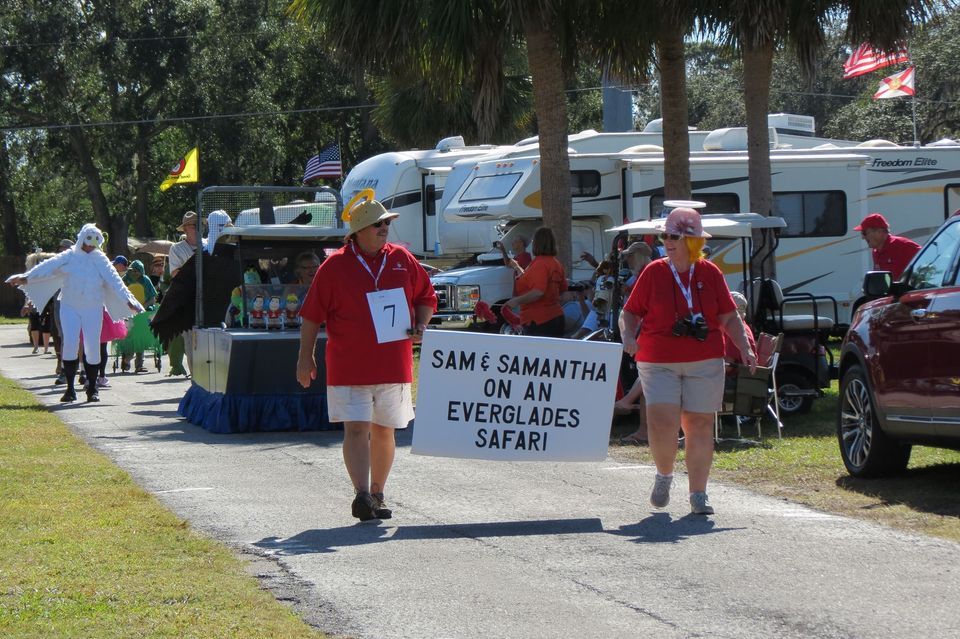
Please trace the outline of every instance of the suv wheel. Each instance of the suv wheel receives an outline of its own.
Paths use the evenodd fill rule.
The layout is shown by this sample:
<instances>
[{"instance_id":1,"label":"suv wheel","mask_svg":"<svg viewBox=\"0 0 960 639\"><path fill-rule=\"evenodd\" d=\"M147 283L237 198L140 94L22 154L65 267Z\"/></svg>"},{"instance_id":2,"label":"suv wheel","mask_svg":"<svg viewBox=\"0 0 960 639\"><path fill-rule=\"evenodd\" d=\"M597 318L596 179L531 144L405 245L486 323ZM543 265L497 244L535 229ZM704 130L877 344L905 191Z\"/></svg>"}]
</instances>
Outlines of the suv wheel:
<instances>
[{"instance_id":1,"label":"suv wheel","mask_svg":"<svg viewBox=\"0 0 960 639\"><path fill-rule=\"evenodd\" d=\"M912 446L902 444L885 435L881 430L875 408L875 404L865 374L860 366L852 366L844 375L840 387L840 405L837 432L841 456L848 472L855 477L871 477L895 474L907 468Z\"/></svg>"},{"instance_id":2,"label":"suv wheel","mask_svg":"<svg viewBox=\"0 0 960 639\"><path fill-rule=\"evenodd\" d=\"M814 398L809 396L789 396L790 391L798 391L813 388L813 383L807 377L800 373L792 371L787 371L777 375L777 394L780 412L785 415L806 413L811 410Z\"/></svg>"}]
</instances>

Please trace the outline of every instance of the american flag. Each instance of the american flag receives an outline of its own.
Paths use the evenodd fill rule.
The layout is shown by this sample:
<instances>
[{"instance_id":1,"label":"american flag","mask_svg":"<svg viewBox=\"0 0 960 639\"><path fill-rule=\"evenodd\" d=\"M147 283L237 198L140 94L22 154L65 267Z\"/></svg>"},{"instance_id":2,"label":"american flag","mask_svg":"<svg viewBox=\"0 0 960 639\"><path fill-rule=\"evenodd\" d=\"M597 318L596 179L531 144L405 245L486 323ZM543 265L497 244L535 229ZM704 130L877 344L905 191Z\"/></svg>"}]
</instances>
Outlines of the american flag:
<instances>
[{"instance_id":1,"label":"american flag","mask_svg":"<svg viewBox=\"0 0 960 639\"><path fill-rule=\"evenodd\" d=\"M859 76L881 68L910 61L909 55L903 47L896 51L887 53L874 50L868 42L859 46L851 55L844 65L844 73L843 78L847 79Z\"/></svg>"},{"instance_id":2,"label":"american flag","mask_svg":"<svg viewBox=\"0 0 960 639\"><path fill-rule=\"evenodd\" d=\"M334 144L321 151L318 155L312 157L307 161L302 182L306 183L311 180L322 177L331 177L338 178L342 177L342 167L339 144Z\"/></svg>"}]
</instances>

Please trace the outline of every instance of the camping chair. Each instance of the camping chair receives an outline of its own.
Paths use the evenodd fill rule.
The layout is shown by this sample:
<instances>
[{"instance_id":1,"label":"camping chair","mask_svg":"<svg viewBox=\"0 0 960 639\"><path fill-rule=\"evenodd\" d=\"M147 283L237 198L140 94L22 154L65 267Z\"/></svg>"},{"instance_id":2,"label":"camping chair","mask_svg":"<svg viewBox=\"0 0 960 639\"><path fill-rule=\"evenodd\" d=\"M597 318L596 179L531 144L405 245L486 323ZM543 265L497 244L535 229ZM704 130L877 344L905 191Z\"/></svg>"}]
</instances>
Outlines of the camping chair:
<instances>
[{"instance_id":1,"label":"camping chair","mask_svg":"<svg viewBox=\"0 0 960 639\"><path fill-rule=\"evenodd\" d=\"M769 414L776 422L778 439L782 437L782 424L779 412L779 400L777 394L776 371L783 335L779 334L775 336L765 333L760 333L756 340L758 366L755 373L751 374L747 366L736 365L737 372L735 384L725 391L722 409L715 414L715 440L720 441L720 418L726 414L736 417L738 439L742 437L740 417L752 418L756 423L758 431L758 438L762 437L761 425L763 416Z\"/></svg>"}]
</instances>

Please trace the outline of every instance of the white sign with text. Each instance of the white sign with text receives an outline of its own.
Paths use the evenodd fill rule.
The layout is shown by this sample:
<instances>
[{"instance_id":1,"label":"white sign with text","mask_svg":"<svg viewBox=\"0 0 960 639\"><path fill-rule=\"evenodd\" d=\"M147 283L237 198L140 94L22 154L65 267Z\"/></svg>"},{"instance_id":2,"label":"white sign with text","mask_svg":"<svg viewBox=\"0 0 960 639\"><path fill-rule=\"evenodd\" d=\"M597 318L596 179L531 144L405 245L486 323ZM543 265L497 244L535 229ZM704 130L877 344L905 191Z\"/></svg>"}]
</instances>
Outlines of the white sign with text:
<instances>
[{"instance_id":1,"label":"white sign with text","mask_svg":"<svg viewBox=\"0 0 960 639\"><path fill-rule=\"evenodd\" d=\"M561 339L430 330L425 333L421 347L416 414L412 446L413 454L509 461L600 461L606 458L622 350L621 344Z\"/></svg>"}]
</instances>

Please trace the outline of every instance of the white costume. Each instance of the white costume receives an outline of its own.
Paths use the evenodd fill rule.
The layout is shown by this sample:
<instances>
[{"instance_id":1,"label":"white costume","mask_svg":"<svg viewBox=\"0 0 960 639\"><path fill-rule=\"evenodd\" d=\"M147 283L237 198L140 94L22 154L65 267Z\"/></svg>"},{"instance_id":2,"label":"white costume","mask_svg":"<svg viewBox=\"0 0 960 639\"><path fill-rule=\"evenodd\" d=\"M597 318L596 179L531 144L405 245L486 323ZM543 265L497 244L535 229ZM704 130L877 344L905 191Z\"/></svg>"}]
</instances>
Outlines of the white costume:
<instances>
[{"instance_id":1,"label":"white costume","mask_svg":"<svg viewBox=\"0 0 960 639\"><path fill-rule=\"evenodd\" d=\"M83 336L85 357L88 364L97 365L100 361L100 336L103 319L102 310L106 309L112 319L116 321L134 315L131 305L143 312L143 308L125 285L105 254L99 250L84 252L83 244L99 249L104 237L95 224L87 224L80 231L73 249L56 254L23 274L11 276L8 280L24 277L28 282L20 287L37 308L43 308L53 295L60 289L60 318L62 330L62 351L64 360L74 360L78 358L81 329Z\"/></svg>"}]
</instances>

